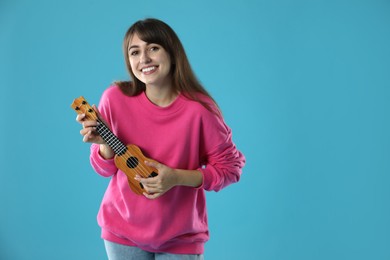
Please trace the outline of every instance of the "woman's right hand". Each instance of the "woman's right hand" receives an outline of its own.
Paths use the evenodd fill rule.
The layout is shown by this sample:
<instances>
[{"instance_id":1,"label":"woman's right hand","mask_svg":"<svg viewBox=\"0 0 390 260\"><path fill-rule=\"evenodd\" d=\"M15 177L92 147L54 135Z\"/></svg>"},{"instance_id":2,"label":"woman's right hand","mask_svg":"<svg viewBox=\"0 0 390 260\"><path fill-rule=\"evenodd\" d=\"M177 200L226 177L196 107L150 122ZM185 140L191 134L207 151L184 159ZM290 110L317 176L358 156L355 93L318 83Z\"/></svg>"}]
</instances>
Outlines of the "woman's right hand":
<instances>
[{"instance_id":1,"label":"woman's right hand","mask_svg":"<svg viewBox=\"0 0 390 260\"><path fill-rule=\"evenodd\" d=\"M105 159L109 159L114 157L114 152L98 133L97 131L97 127L98 123L96 120L86 120L85 115L86 114L78 114L76 118L76 121L80 123L83 127L80 131L80 133L83 137L83 142L93 143L98 144L100 144L100 153ZM95 105L93 108L97 114L100 119L102 120L99 112Z\"/></svg>"},{"instance_id":2,"label":"woman's right hand","mask_svg":"<svg viewBox=\"0 0 390 260\"><path fill-rule=\"evenodd\" d=\"M80 131L80 133L83 137L83 142L93 143L100 144L106 144L104 140L102 138L97 131L97 127L98 123L96 120L86 120L86 115L84 114L78 114L76 118L76 121L80 123L83 127ZM94 104L92 107L95 111L99 118L101 118L98 110Z\"/></svg>"},{"instance_id":3,"label":"woman's right hand","mask_svg":"<svg viewBox=\"0 0 390 260\"><path fill-rule=\"evenodd\" d=\"M85 120L85 114L78 114L76 118L76 121L80 123L83 127L80 131L80 133L83 137L83 142L86 142L100 144L105 144L104 140L101 137L98 133L96 129L98 122L95 120Z\"/></svg>"}]
</instances>

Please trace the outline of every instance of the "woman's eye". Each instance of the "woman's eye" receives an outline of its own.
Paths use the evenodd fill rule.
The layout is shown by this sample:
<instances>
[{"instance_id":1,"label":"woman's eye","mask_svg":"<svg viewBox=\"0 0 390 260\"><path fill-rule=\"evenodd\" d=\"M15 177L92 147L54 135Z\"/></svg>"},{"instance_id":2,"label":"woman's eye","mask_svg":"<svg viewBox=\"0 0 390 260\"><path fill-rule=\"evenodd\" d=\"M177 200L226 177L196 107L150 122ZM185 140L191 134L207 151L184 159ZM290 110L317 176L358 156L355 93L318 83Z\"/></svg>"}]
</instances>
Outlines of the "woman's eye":
<instances>
[{"instance_id":1,"label":"woman's eye","mask_svg":"<svg viewBox=\"0 0 390 260\"><path fill-rule=\"evenodd\" d=\"M139 52L137 51L133 51L129 54L132 56L134 56L138 55Z\"/></svg>"},{"instance_id":2,"label":"woman's eye","mask_svg":"<svg viewBox=\"0 0 390 260\"><path fill-rule=\"evenodd\" d=\"M157 51L160 49L158 48L160 47L154 46L150 48L150 51L155 52L153 51Z\"/></svg>"}]
</instances>

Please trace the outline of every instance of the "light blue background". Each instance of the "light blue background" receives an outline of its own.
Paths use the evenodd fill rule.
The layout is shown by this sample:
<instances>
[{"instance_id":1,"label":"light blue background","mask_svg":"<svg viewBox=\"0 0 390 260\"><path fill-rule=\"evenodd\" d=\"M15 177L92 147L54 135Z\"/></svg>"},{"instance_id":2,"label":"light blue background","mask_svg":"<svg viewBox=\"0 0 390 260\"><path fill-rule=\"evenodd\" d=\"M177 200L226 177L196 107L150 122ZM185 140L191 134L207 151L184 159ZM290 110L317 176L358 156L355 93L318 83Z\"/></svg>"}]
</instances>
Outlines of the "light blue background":
<instances>
[{"instance_id":1,"label":"light blue background","mask_svg":"<svg viewBox=\"0 0 390 260\"><path fill-rule=\"evenodd\" d=\"M269 260L390 259L390 122L390 4L389 0L325 1L281 0L275 1L151 1L106 1L78 0L56 1L0 0L0 107L1 111L0 190L0 259L22 260L39 259L105 259L105 253L96 221L96 214L108 180L95 175L89 164L89 145L82 143L78 125L70 105L74 98L83 95L92 103L97 103L103 90L114 80L127 78L121 48L124 32L134 21L147 17L160 18L172 26L182 40L196 74L218 102L233 132L236 145L246 154L247 164L240 182L218 193L208 193L208 202L211 239L206 246L206 259L265 259Z\"/></svg>"}]
</instances>

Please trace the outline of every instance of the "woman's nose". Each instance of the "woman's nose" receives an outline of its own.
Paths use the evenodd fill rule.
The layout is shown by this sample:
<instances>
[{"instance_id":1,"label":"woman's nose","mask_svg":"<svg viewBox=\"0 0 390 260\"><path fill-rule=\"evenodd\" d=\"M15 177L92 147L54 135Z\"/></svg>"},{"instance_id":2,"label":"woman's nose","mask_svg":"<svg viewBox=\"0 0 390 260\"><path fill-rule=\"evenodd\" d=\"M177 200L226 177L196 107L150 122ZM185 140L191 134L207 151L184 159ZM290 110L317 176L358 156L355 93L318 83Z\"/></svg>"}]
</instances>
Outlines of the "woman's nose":
<instances>
[{"instance_id":1,"label":"woman's nose","mask_svg":"<svg viewBox=\"0 0 390 260\"><path fill-rule=\"evenodd\" d=\"M146 63L150 62L151 60L147 52L145 51L143 52L142 53L140 58L140 62L145 64Z\"/></svg>"}]
</instances>

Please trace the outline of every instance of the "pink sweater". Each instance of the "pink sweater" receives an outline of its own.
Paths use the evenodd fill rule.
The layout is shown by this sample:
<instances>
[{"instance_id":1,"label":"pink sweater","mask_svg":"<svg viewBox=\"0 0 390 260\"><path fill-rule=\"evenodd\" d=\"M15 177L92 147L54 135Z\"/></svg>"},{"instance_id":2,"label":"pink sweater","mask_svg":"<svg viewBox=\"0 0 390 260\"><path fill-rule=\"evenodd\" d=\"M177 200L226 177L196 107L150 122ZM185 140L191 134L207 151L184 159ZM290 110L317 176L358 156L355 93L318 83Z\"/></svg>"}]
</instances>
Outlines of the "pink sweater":
<instances>
[{"instance_id":1,"label":"pink sweater","mask_svg":"<svg viewBox=\"0 0 390 260\"><path fill-rule=\"evenodd\" d=\"M112 177L104 196L98 215L98 222L102 229L102 238L114 242L137 247L152 252L163 252L179 254L201 254L204 250L204 244L209 238L205 196L204 190L212 190L217 191L239 180L245 161L244 157L236 148L231 138L231 131L221 118L210 112L197 102L188 99L181 95L168 107L159 107L150 102L144 93L134 97L125 96L117 86L112 86L103 93L99 106L99 110L111 128L114 134L125 144L134 144L140 147L145 156L158 161L172 168L193 170L198 168L203 174L203 184L198 188L176 186L157 199L150 200L141 195L135 195L129 188L127 178L124 173L117 169L113 160L104 160L99 153L99 145L92 144L90 158L92 166L97 173L105 177Z\"/></svg>"}]
</instances>

